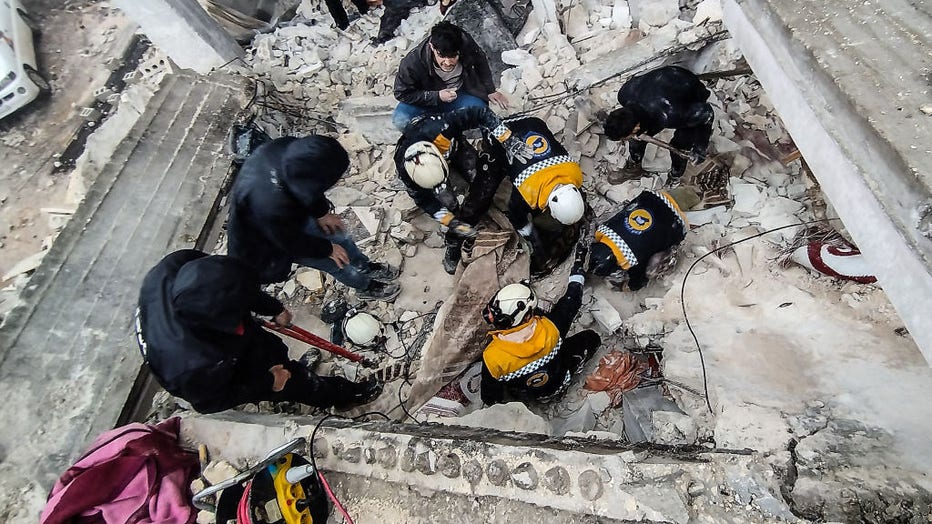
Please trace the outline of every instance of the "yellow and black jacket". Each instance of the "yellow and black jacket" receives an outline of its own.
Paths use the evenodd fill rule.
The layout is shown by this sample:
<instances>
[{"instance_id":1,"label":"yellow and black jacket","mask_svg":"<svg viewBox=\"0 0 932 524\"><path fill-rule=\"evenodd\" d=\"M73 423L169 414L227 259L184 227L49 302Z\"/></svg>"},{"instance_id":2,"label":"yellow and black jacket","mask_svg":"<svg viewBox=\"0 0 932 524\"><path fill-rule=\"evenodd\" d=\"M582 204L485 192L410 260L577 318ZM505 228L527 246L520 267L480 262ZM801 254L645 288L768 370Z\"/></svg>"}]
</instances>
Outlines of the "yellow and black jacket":
<instances>
[{"instance_id":1,"label":"yellow and black jacket","mask_svg":"<svg viewBox=\"0 0 932 524\"><path fill-rule=\"evenodd\" d=\"M484 403L490 405L503 401L507 393L520 400L534 400L553 396L562 392L569 383L571 370L567 370L561 355L561 345L581 305L583 285L578 282L571 282L565 295L555 304L550 312L544 315L535 315L527 322L514 328L490 332L492 340L483 353L481 396Z\"/></svg>"},{"instance_id":2,"label":"yellow and black jacket","mask_svg":"<svg viewBox=\"0 0 932 524\"><path fill-rule=\"evenodd\" d=\"M546 210L548 197L553 188L559 184L567 184L582 187L582 174L579 164L570 157L567 151L556 139L545 123L540 118L529 117L505 121L512 133L521 138L532 150L534 155L528 163L524 164L516 162L505 167L507 175L530 208L535 211Z\"/></svg>"},{"instance_id":3,"label":"yellow and black jacket","mask_svg":"<svg viewBox=\"0 0 932 524\"><path fill-rule=\"evenodd\" d=\"M652 255L666 250L680 243L685 237L688 226L687 220L673 198L665 192L643 191L635 198L628 202L622 210L597 228L594 239L610 248L620 269L627 271L633 280L638 279L646 269L647 263Z\"/></svg>"}]
</instances>

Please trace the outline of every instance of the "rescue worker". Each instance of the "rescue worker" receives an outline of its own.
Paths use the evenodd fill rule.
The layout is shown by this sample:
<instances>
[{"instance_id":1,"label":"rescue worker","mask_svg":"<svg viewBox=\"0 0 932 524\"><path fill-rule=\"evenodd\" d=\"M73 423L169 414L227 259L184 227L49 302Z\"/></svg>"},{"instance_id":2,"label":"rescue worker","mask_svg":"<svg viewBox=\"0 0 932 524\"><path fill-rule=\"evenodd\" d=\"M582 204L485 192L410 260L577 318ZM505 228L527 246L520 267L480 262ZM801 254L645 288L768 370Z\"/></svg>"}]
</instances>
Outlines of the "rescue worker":
<instances>
[{"instance_id":1,"label":"rescue worker","mask_svg":"<svg viewBox=\"0 0 932 524\"><path fill-rule=\"evenodd\" d=\"M359 298L390 300L400 292L398 284L391 282L399 276L399 269L383 263L373 262L359 250L339 216L333 213L333 206L323 193L336 183L349 166L349 155L334 138L316 135L301 138L282 137L263 144L245 160L232 189L228 228L229 254L250 264L258 271L260 284L286 280L293 262L329 273L344 285L356 289Z\"/></svg>"},{"instance_id":2,"label":"rescue worker","mask_svg":"<svg viewBox=\"0 0 932 524\"><path fill-rule=\"evenodd\" d=\"M688 228L688 223L672 193L685 188L679 188L671 192L642 191L637 197L625 204L621 210L596 229L595 238L589 249L589 270L596 275L607 277L619 287L625 284L632 290L640 289L661 272L672 268L675 263L675 248L684 239Z\"/></svg>"},{"instance_id":3,"label":"rescue worker","mask_svg":"<svg viewBox=\"0 0 932 524\"><path fill-rule=\"evenodd\" d=\"M553 307L549 313L543 314L536 309L537 299L533 290L525 283L510 284L500 289L484 309L483 317L496 329L490 333L493 341L484 349L480 395L486 405L504 402L509 397L522 401L548 401L563 395L573 375L580 370L602 342L599 335L591 330L583 330L567 338L567 333L581 306L584 280L583 269L586 250L577 248L576 259L572 268L566 293Z\"/></svg>"},{"instance_id":4,"label":"rescue worker","mask_svg":"<svg viewBox=\"0 0 932 524\"><path fill-rule=\"evenodd\" d=\"M694 155L694 163L701 162L705 157L711 135L714 115L711 105L706 101L711 94L695 74L679 66L665 66L631 78L621 88L617 97L622 107L611 112L608 116L604 126L605 135L611 140L629 140L629 157L623 169L630 174L640 173L646 142L633 138L642 134L652 136L667 128L676 129L670 145ZM676 180L684 174L688 160L671 153L672 168L669 175Z\"/></svg>"},{"instance_id":5,"label":"rescue worker","mask_svg":"<svg viewBox=\"0 0 932 524\"><path fill-rule=\"evenodd\" d=\"M547 212L560 224L573 225L580 221L585 213L586 205L581 189L583 175L580 168L541 119L533 117L504 121L513 134L531 149L531 157L526 164L507 163L508 153L502 145L487 135L483 141L479 159L478 173L481 180L474 185L483 192L483 198L490 202L502 178L507 176L514 186L509 203L508 216L515 228L530 244L534 251L540 251L541 241L531 222L531 216Z\"/></svg>"},{"instance_id":6,"label":"rescue worker","mask_svg":"<svg viewBox=\"0 0 932 524\"><path fill-rule=\"evenodd\" d=\"M251 317L250 312L273 317L276 324L283 326L290 325L292 315L279 301L261 291L255 271L243 262L228 256L209 256L197 250L180 250L168 255L149 271L142 283L135 322L138 345L154 376L166 391L189 402L197 412L210 413L232 408L238 405L263 401L289 401L325 408L366 403L381 391L381 384L374 378L362 383L354 383L340 377L319 377L299 363L288 358L287 346L275 335L266 331Z\"/></svg>"},{"instance_id":7,"label":"rescue worker","mask_svg":"<svg viewBox=\"0 0 932 524\"><path fill-rule=\"evenodd\" d=\"M508 161L526 162L531 156L530 150L487 106L461 108L451 112L418 117L409 124L396 145L394 159L398 175L418 207L448 229L446 237L447 247L443 263L446 271L453 275L459 261L463 239L475 237L477 233L474 228L491 203L491 196L477 196L481 188L470 188L469 195L461 207L450 188L448 158L452 160L465 181L470 183L476 180L476 151L461 135L465 130L481 128L501 144L507 154Z\"/></svg>"},{"instance_id":8,"label":"rescue worker","mask_svg":"<svg viewBox=\"0 0 932 524\"><path fill-rule=\"evenodd\" d=\"M466 107L477 106L486 107L491 100L503 109L508 107L507 97L496 90L490 66L484 52L466 31L447 21L441 21L432 28L428 38L408 53L401 61L394 83L394 96L400 102L393 113L393 123L399 131L403 131L409 122L416 117L428 113L443 113Z\"/></svg>"}]
</instances>

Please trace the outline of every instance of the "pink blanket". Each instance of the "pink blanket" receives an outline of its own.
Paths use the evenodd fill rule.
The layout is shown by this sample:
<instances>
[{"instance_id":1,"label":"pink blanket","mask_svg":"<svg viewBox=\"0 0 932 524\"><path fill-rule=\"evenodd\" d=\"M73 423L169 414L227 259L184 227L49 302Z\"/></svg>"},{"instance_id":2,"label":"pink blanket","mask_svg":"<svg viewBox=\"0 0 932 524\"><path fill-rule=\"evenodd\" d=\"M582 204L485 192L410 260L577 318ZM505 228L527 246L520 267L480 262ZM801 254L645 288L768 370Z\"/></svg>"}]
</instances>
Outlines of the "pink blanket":
<instances>
[{"instance_id":1,"label":"pink blanket","mask_svg":"<svg viewBox=\"0 0 932 524\"><path fill-rule=\"evenodd\" d=\"M40 520L40 524L105 522L110 523L194 523L197 511L191 504L190 483L197 474L198 462L196 454L182 450L177 441L181 419L173 418L154 426L134 423L106 432L97 438L87 453L62 475L53 488Z\"/></svg>"}]
</instances>

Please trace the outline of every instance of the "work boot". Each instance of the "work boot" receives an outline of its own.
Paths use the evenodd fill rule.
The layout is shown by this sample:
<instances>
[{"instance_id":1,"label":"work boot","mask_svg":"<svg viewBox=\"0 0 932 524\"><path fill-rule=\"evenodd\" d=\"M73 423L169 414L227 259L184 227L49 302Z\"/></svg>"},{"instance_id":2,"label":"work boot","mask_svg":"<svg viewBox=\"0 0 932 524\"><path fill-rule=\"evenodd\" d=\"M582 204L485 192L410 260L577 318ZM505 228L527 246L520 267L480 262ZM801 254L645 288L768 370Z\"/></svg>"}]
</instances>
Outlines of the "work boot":
<instances>
[{"instance_id":1,"label":"work boot","mask_svg":"<svg viewBox=\"0 0 932 524\"><path fill-rule=\"evenodd\" d=\"M446 248L443 260L443 267L446 272L451 275L455 274L457 268L461 259L461 245L448 245Z\"/></svg>"},{"instance_id":2,"label":"work boot","mask_svg":"<svg viewBox=\"0 0 932 524\"><path fill-rule=\"evenodd\" d=\"M372 279L366 289L357 291L357 297L361 299L372 299L390 301L397 297L400 292L400 286L396 283L387 283Z\"/></svg>"},{"instance_id":3,"label":"work boot","mask_svg":"<svg viewBox=\"0 0 932 524\"><path fill-rule=\"evenodd\" d=\"M298 361L301 365L305 367L308 371L313 372L321 360L321 353L319 349L313 348L307 351L302 355Z\"/></svg>"},{"instance_id":4,"label":"work boot","mask_svg":"<svg viewBox=\"0 0 932 524\"><path fill-rule=\"evenodd\" d=\"M400 269L386 263L376 262L372 262L370 261L365 271L370 278L385 282L395 281L400 276Z\"/></svg>"},{"instance_id":5,"label":"work boot","mask_svg":"<svg viewBox=\"0 0 932 524\"><path fill-rule=\"evenodd\" d=\"M626 181L642 177L644 173L640 161L628 158L624 166L621 171L613 171L609 173L608 180L612 184L619 184Z\"/></svg>"},{"instance_id":6,"label":"work boot","mask_svg":"<svg viewBox=\"0 0 932 524\"><path fill-rule=\"evenodd\" d=\"M374 376L370 376L361 382L357 383L356 391L350 398L349 402L353 405L361 405L366 404L376 399L381 393L383 389L383 384L379 379Z\"/></svg>"},{"instance_id":7,"label":"work boot","mask_svg":"<svg viewBox=\"0 0 932 524\"><path fill-rule=\"evenodd\" d=\"M363 405L373 401L380 395L383 389L383 383L376 376L371 376L361 382L354 384L356 390L342 402L335 405L338 410L346 410L356 406Z\"/></svg>"}]
</instances>

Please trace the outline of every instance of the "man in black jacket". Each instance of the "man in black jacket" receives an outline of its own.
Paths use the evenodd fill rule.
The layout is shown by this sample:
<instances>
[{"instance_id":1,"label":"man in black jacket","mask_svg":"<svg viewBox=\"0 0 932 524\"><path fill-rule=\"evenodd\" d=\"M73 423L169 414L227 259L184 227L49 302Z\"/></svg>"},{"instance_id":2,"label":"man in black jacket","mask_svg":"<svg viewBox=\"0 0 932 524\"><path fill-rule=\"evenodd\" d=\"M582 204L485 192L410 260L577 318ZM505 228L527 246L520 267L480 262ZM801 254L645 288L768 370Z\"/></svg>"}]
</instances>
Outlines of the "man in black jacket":
<instances>
[{"instance_id":1,"label":"man in black jacket","mask_svg":"<svg viewBox=\"0 0 932 524\"><path fill-rule=\"evenodd\" d=\"M260 283L280 282L287 278L292 263L313 267L330 274L340 282L357 290L357 297L390 300L400 292L399 285L390 282L398 277L398 269L385 264L372 262L362 253L348 234L340 217L332 212L332 206L323 193L336 183L349 166L349 155L335 139L317 135L302 138L286 137L273 140L261 146L246 159L236 179L231 194L232 202L228 224L229 254L250 264L258 271Z\"/></svg>"},{"instance_id":2,"label":"man in black jacket","mask_svg":"<svg viewBox=\"0 0 932 524\"><path fill-rule=\"evenodd\" d=\"M380 392L381 384L375 379L357 384L340 377L318 377L301 364L288 358L287 348L277 336L266 331L250 316L250 312L273 317L276 324L290 325L291 314L280 302L260 291L255 272L243 262L227 256L209 256L197 250L180 250L168 255L148 272L141 287L135 323L138 343L145 359L157 380L168 392L189 402L197 412L210 413L264 400L297 402L323 408L367 402Z\"/></svg>"},{"instance_id":3,"label":"man in black jacket","mask_svg":"<svg viewBox=\"0 0 932 524\"><path fill-rule=\"evenodd\" d=\"M675 262L675 248L685 237L689 224L672 194L684 188L679 188L670 193L664 192L644 191L630 201L617 213L596 229L594 241L590 247L589 268L596 275L607 277L614 282L626 283L630 290L639 290L671 260Z\"/></svg>"},{"instance_id":4,"label":"man in black jacket","mask_svg":"<svg viewBox=\"0 0 932 524\"><path fill-rule=\"evenodd\" d=\"M526 162L532 155L530 148L522 141L486 106L473 106L446 113L420 116L410 123L397 143L394 158L397 172L411 197L422 210L448 229L446 237L447 248L443 264L446 271L453 275L460 259L462 240L476 236L475 226L488 209L495 191L489 184L473 184L480 181L476 175L476 150L460 136L466 130L480 128L504 147L508 161ZM462 178L470 185L465 201L460 205L448 182L448 157L456 165Z\"/></svg>"},{"instance_id":5,"label":"man in black jacket","mask_svg":"<svg viewBox=\"0 0 932 524\"><path fill-rule=\"evenodd\" d=\"M578 246L566 293L553 307L549 313L543 314L536 310L537 301L533 290L524 283L511 284L501 289L485 308L484 317L496 330L491 332L492 341L483 352L483 365L480 394L484 404L489 405L505 401L508 396L521 401L547 401L558 398L564 393L574 373L578 372L601 344L600 336L592 330L583 330L567 338L567 333L581 306L584 282L583 269L586 250Z\"/></svg>"},{"instance_id":6,"label":"man in black jacket","mask_svg":"<svg viewBox=\"0 0 932 524\"><path fill-rule=\"evenodd\" d=\"M633 138L641 134L652 136L667 128L676 129L671 142L672 146L693 154L697 163L705 157L711 135L714 115L711 105L706 102L711 93L692 72L677 66L666 66L634 77L624 84L618 94L618 101L623 107L610 112L604 127L606 136L612 140L629 139L629 158L624 168L627 172L636 173L641 171L641 164L647 143ZM685 172L687 160L677 155L671 155L672 166L670 177L680 178Z\"/></svg>"},{"instance_id":7,"label":"man in black jacket","mask_svg":"<svg viewBox=\"0 0 932 524\"><path fill-rule=\"evenodd\" d=\"M460 28L447 21L442 21L432 28L430 36L413 50L401 61L394 85L394 94L399 103L394 112L393 123L401 132L415 116L429 113L441 113L471 106L487 106L490 100L504 108L508 105L507 98L496 90L487 58L471 36Z\"/></svg>"}]
</instances>

